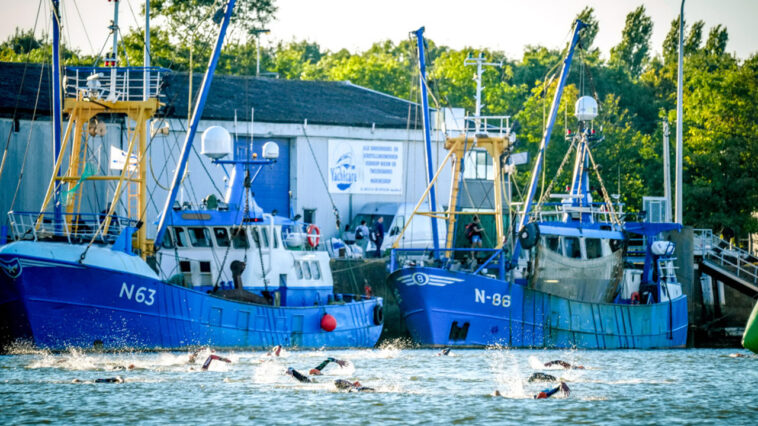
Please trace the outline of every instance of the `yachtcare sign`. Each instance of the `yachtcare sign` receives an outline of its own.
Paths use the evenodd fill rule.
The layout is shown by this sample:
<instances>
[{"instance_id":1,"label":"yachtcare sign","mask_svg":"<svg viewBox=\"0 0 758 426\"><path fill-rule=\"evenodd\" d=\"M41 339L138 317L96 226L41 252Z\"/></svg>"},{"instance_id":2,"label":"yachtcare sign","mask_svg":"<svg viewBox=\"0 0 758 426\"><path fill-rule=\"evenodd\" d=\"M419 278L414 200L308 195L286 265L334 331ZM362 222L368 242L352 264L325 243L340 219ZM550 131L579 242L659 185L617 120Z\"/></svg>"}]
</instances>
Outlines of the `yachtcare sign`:
<instances>
[{"instance_id":1,"label":"yachtcare sign","mask_svg":"<svg viewBox=\"0 0 758 426\"><path fill-rule=\"evenodd\" d=\"M333 193L374 194L398 195L402 194L402 180L403 164L402 143L397 142L370 141L338 139L329 139L328 144L328 181L329 191Z\"/></svg>"}]
</instances>

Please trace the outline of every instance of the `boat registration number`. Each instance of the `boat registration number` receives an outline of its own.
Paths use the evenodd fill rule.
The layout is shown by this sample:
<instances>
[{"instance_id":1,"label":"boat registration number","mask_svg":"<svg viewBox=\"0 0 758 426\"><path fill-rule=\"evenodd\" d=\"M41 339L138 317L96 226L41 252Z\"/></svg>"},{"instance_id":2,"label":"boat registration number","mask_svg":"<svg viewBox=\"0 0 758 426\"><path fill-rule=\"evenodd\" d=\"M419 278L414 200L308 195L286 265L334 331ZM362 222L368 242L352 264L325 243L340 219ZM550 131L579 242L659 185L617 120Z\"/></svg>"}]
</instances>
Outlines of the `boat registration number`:
<instances>
[{"instance_id":1,"label":"boat registration number","mask_svg":"<svg viewBox=\"0 0 758 426\"><path fill-rule=\"evenodd\" d=\"M156 291L145 287L138 287L135 293L135 285L133 284L130 286L123 282L119 296L121 298L125 298L129 300L133 300L138 303L142 303L148 306L154 305L155 300L155 295Z\"/></svg>"},{"instance_id":2,"label":"boat registration number","mask_svg":"<svg viewBox=\"0 0 758 426\"><path fill-rule=\"evenodd\" d=\"M494 306L510 307L511 301L510 295L504 294L494 293L490 295L486 294L486 291L475 288L475 303L490 304Z\"/></svg>"}]
</instances>

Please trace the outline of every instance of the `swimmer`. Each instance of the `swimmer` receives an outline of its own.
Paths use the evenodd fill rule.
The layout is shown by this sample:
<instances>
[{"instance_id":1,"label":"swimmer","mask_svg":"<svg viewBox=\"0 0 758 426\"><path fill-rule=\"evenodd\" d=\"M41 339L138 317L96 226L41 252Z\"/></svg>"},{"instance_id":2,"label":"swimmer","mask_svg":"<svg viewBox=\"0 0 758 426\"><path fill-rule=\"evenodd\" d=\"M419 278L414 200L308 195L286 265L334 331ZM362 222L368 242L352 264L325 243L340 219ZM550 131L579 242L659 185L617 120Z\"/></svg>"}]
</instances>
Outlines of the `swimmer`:
<instances>
[{"instance_id":1,"label":"swimmer","mask_svg":"<svg viewBox=\"0 0 758 426\"><path fill-rule=\"evenodd\" d=\"M327 366L331 361L337 364L341 367L345 367L348 363L347 361L334 359L336 358L329 357L317 366L309 371L309 375L322 375L321 370Z\"/></svg>"},{"instance_id":2,"label":"swimmer","mask_svg":"<svg viewBox=\"0 0 758 426\"><path fill-rule=\"evenodd\" d=\"M126 370L132 370L136 368L134 364L130 364L127 366L119 366L121 365L114 366L110 369L115 371Z\"/></svg>"},{"instance_id":3,"label":"swimmer","mask_svg":"<svg viewBox=\"0 0 758 426\"><path fill-rule=\"evenodd\" d=\"M572 365L567 362L560 360L556 360L545 363L544 366L547 367L558 366L562 367L566 369L583 369L586 367L579 365Z\"/></svg>"},{"instance_id":4,"label":"swimmer","mask_svg":"<svg viewBox=\"0 0 758 426\"><path fill-rule=\"evenodd\" d=\"M282 346L280 345L276 345L265 355L268 356L274 356L279 357L282 349Z\"/></svg>"},{"instance_id":5,"label":"swimmer","mask_svg":"<svg viewBox=\"0 0 758 426\"><path fill-rule=\"evenodd\" d=\"M548 374L537 372L535 372L529 377L528 382L532 383L533 382L554 382L559 380L554 376Z\"/></svg>"},{"instance_id":6,"label":"swimmer","mask_svg":"<svg viewBox=\"0 0 758 426\"><path fill-rule=\"evenodd\" d=\"M728 355L730 356L728 357L737 358L741 358L746 357L746 355L741 353L733 353Z\"/></svg>"},{"instance_id":7,"label":"swimmer","mask_svg":"<svg viewBox=\"0 0 758 426\"><path fill-rule=\"evenodd\" d=\"M546 399L558 392L561 391L566 398L570 395L570 390L568 386L564 382L560 382L560 385L554 388L550 389L546 389L534 395L534 399Z\"/></svg>"},{"instance_id":8,"label":"swimmer","mask_svg":"<svg viewBox=\"0 0 758 426\"><path fill-rule=\"evenodd\" d=\"M104 378L100 378L95 380L95 383L124 383L124 379L123 378L119 376L114 376L116 377Z\"/></svg>"},{"instance_id":9,"label":"swimmer","mask_svg":"<svg viewBox=\"0 0 758 426\"><path fill-rule=\"evenodd\" d=\"M231 360L219 356L214 354L211 354L206 360L202 366L202 370L208 370L209 367L212 361L215 360L222 361L227 363L231 363Z\"/></svg>"},{"instance_id":10,"label":"swimmer","mask_svg":"<svg viewBox=\"0 0 758 426\"><path fill-rule=\"evenodd\" d=\"M351 382L347 380L342 379L338 379L334 381L335 387L339 390L349 392L362 392L366 391L369 392L373 392L375 389L363 386L362 386L360 382L356 381L357 382Z\"/></svg>"},{"instance_id":11,"label":"swimmer","mask_svg":"<svg viewBox=\"0 0 758 426\"><path fill-rule=\"evenodd\" d=\"M447 356L450 354L451 348L444 348L435 356Z\"/></svg>"},{"instance_id":12,"label":"swimmer","mask_svg":"<svg viewBox=\"0 0 758 426\"><path fill-rule=\"evenodd\" d=\"M199 348L189 355L188 363L195 363L198 356L200 352L206 350L212 353L214 352L211 348L206 346L207 347L201 347Z\"/></svg>"},{"instance_id":13,"label":"swimmer","mask_svg":"<svg viewBox=\"0 0 758 426\"><path fill-rule=\"evenodd\" d=\"M291 376L302 383L312 383L312 380L310 379L306 376L291 367L289 367L286 372L286 374Z\"/></svg>"}]
</instances>

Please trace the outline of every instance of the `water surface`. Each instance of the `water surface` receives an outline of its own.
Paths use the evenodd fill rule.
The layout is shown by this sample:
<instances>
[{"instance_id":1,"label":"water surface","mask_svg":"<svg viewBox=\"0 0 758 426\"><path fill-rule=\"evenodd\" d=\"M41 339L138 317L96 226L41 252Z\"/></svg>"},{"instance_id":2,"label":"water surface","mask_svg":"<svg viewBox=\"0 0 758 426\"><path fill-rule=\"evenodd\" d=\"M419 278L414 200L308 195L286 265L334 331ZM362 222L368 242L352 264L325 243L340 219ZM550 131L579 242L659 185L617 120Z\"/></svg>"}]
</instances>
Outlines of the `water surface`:
<instances>
[{"instance_id":1,"label":"water surface","mask_svg":"<svg viewBox=\"0 0 758 426\"><path fill-rule=\"evenodd\" d=\"M758 424L758 357L742 350L584 351L484 349L480 350L452 350L451 356L436 356L437 350L403 349L390 346L375 350L307 351L283 351L278 359L259 351L217 351L218 355L232 359L232 364L214 361L207 372L200 368L208 352L202 352L194 364L188 363L188 352L156 352L86 353L74 350L55 354L35 350L0 357L0 422L6 423L206 423L325 424L367 422L379 424L513 424L558 422L620 424ZM525 380L534 372L542 372L564 379L571 389L570 396L534 401L533 394L553 385L529 383ZM329 364L313 384L300 383L283 373L291 366L304 373L329 356L349 361L346 367ZM377 389L372 393L347 393L338 391L332 382L341 377ZM587 367L582 370L543 367L545 362L558 359ZM94 379L120 376L126 381L120 384L94 383ZM504 397L491 396L496 388ZM737 352L746 357L730 357Z\"/></svg>"}]
</instances>

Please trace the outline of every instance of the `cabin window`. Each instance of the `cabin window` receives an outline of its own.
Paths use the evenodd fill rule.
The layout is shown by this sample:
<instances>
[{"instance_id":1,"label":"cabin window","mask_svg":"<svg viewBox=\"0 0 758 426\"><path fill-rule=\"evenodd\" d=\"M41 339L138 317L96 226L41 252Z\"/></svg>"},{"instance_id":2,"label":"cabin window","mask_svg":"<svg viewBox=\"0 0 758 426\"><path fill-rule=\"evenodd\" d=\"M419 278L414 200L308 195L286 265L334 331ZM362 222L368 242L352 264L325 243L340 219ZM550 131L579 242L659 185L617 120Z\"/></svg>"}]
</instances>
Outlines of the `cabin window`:
<instances>
[{"instance_id":1,"label":"cabin window","mask_svg":"<svg viewBox=\"0 0 758 426\"><path fill-rule=\"evenodd\" d=\"M241 248L246 249L250 247L249 242L245 229L241 228L234 228L232 231L232 240L234 248Z\"/></svg>"},{"instance_id":2,"label":"cabin window","mask_svg":"<svg viewBox=\"0 0 758 426\"><path fill-rule=\"evenodd\" d=\"M552 251L560 253L560 237L556 236L548 236L544 237L544 243L547 248Z\"/></svg>"},{"instance_id":3,"label":"cabin window","mask_svg":"<svg viewBox=\"0 0 758 426\"><path fill-rule=\"evenodd\" d=\"M163 239L162 244L161 244L163 248L173 248L174 246L172 233L170 232L166 232Z\"/></svg>"},{"instance_id":4,"label":"cabin window","mask_svg":"<svg viewBox=\"0 0 758 426\"><path fill-rule=\"evenodd\" d=\"M180 227L175 227L177 228L174 228L176 239L177 248L178 247L187 247L189 246L186 235L184 229Z\"/></svg>"},{"instance_id":5,"label":"cabin window","mask_svg":"<svg viewBox=\"0 0 758 426\"><path fill-rule=\"evenodd\" d=\"M269 242L268 229L264 227L261 227L260 230L261 237L262 239L263 247L268 248L269 248Z\"/></svg>"},{"instance_id":6,"label":"cabin window","mask_svg":"<svg viewBox=\"0 0 758 426\"><path fill-rule=\"evenodd\" d=\"M298 279L302 279L303 277L303 273L300 262L299 261L295 261L294 264L295 268L296 276Z\"/></svg>"},{"instance_id":7,"label":"cabin window","mask_svg":"<svg viewBox=\"0 0 758 426\"><path fill-rule=\"evenodd\" d=\"M310 267L313 278L317 280L321 279L321 274L320 267L317 261L311 261L310 263Z\"/></svg>"},{"instance_id":8,"label":"cabin window","mask_svg":"<svg viewBox=\"0 0 758 426\"><path fill-rule=\"evenodd\" d=\"M490 180L494 179L494 168L492 159L485 150L472 150L464 157L465 159L464 178L469 179Z\"/></svg>"},{"instance_id":9,"label":"cabin window","mask_svg":"<svg viewBox=\"0 0 758 426\"><path fill-rule=\"evenodd\" d=\"M193 247L210 247L211 245L210 232L204 227L189 227L188 230L189 237Z\"/></svg>"},{"instance_id":10,"label":"cabin window","mask_svg":"<svg viewBox=\"0 0 758 426\"><path fill-rule=\"evenodd\" d=\"M593 259L598 258L602 256L602 247L601 240L596 238L588 238L585 240L585 244L587 259Z\"/></svg>"},{"instance_id":11,"label":"cabin window","mask_svg":"<svg viewBox=\"0 0 758 426\"><path fill-rule=\"evenodd\" d=\"M179 268L183 278L184 285L189 286L193 286L192 270L190 261L179 261Z\"/></svg>"},{"instance_id":12,"label":"cabin window","mask_svg":"<svg viewBox=\"0 0 758 426\"><path fill-rule=\"evenodd\" d=\"M279 239L278 234L275 230L275 229L276 228L271 228L274 229L274 230L272 233L273 247L275 248L279 248Z\"/></svg>"},{"instance_id":13,"label":"cabin window","mask_svg":"<svg viewBox=\"0 0 758 426\"><path fill-rule=\"evenodd\" d=\"M310 269L307 262L303 262L303 266L302 268L304 277L306 280L310 280L312 278Z\"/></svg>"},{"instance_id":14,"label":"cabin window","mask_svg":"<svg viewBox=\"0 0 758 426\"><path fill-rule=\"evenodd\" d=\"M213 229L216 241L217 246L222 247L228 247L230 243L228 232L226 228L217 227Z\"/></svg>"},{"instance_id":15,"label":"cabin window","mask_svg":"<svg viewBox=\"0 0 758 426\"><path fill-rule=\"evenodd\" d=\"M579 240L577 237L564 237L564 255L567 257L581 259L581 250Z\"/></svg>"}]
</instances>

